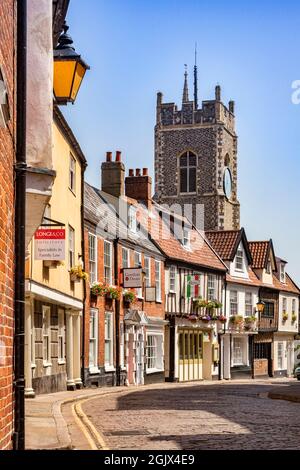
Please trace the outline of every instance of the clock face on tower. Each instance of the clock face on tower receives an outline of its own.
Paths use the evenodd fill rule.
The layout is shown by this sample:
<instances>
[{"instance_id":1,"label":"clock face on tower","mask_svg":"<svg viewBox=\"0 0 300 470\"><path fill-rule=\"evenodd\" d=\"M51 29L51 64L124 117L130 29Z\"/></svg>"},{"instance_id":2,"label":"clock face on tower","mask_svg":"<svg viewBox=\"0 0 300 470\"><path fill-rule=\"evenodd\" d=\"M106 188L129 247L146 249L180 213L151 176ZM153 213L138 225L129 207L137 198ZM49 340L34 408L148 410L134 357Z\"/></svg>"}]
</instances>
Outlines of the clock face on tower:
<instances>
[{"instance_id":1,"label":"clock face on tower","mask_svg":"<svg viewBox=\"0 0 300 470\"><path fill-rule=\"evenodd\" d=\"M227 198L230 199L232 192L232 177L230 169L227 166L224 171L223 182L223 186L224 192Z\"/></svg>"}]
</instances>

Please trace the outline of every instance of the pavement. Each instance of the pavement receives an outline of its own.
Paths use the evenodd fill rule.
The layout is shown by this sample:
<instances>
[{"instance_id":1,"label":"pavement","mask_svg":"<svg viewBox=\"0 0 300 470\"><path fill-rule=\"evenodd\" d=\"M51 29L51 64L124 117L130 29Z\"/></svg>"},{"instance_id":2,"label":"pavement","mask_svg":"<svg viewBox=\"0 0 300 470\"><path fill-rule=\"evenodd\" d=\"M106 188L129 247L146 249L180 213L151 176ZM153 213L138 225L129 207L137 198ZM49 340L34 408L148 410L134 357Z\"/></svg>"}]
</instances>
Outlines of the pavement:
<instances>
[{"instance_id":1,"label":"pavement","mask_svg":"<svg viewBox=\"0 0 300 470\"><path fill-rule=\"evenodd\" d=\"M215 396L218 404L221 396L234 397L233 407L235 406L237 397L241 396L247 407L247 402L250 398L259 396L263 398L272 413L272 402L270 398L295 402L300 402L300 383L292 379L280 379L211 382L207 381L177 384L166 383L135 387L108 387L77 390L72 392L67 391L50 394L39 395L32 399L26 399L25 409L26 417L26 449L31 450L49 449L54 450L77 450L117 448L116 444L121 445L120 424L126 427L124 417L131 423L140 430L136 437L139 446L155 448L155 441L143 442L143 429L147 429L145 436L154 432L152 428L150 432L144 422L138 423L143 408L143 416L148 414L152 423L155 400L164 395L168 397L171 392L177 404L173 413L172 408L160 406L160 415L155 416L162 425L165 418L169 427L171 418L180 425L180 434L184 433L183 424L187 414L186 409L178 422L178 404L187 392L197 398L195 412L199 411L198 401L208 395ZM131 443L124 429L125 448L136 448L134 436ZM176 444L175 448L190 448L188 438L184 443ZM215 430L213 422L209 432L219 432L219 425ZM265 410L265 403L262 408L257 409L257 417ZM209 412L203 405L202 413L206 414L206 420ZM297 414L299 419L300 408L295 403ZM199 442L194 440L195 449L200 446ZM162 443L159 439L157 443L161 449ZM114 424L117 430L114 438ZM185 422L188 428L192 423ZM232 403L228 402L229 411ZM279 408L276 404L275 409L279 412ZM240 404L243 411L244 402ZM282 409L284 415L287 409ZM196 420L196 414L191 419ZM164 443L168 449L169 443ZM137 409L133 408L137 402ZM199 415L200 421L204 418ZM189 407L188 414L192 411Z\"/></svg>"},{"instance_id":2,"label":"pavement","mask_svg":"<svg viewBox=\"0 0 300 470\"><path fill-rule=\"evenodd\" d=\"M29 398L25 400L25 444L27 450L39 450L43 449L54 450L70 450L74 448L66 419L65 418L62 411L63 406L78 402L85 399L95 397L99 397L108 393L114 393L117 389L108 388L92 389L84 389L73 391L66 391L49 394L38 395L34 398Z\"/></svg>"}]
</instances>

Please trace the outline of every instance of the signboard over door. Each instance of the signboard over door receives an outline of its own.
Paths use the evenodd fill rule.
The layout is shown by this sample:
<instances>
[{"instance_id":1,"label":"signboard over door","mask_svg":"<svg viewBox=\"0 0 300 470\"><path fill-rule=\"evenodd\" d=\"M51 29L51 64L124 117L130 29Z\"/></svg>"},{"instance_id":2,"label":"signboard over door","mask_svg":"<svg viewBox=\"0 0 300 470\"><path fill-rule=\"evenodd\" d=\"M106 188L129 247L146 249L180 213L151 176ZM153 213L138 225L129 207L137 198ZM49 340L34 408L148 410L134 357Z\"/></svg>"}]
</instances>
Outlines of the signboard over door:
<instances>
[{"instance_id":1,"label":"signboard over door","mask_svg":"<svg viewBox=\"0 0 300 470\"><path fill-rule=\"evenodd\" d=\"M142 286L142 268L124 268L123 271L123 287L126 288L141 288Z\"/></svg>"},{"instance_id":2,"label":"signboard over door","mask_svg":"<svg viewBox=\"0 0 300 470\"><path fill-rule=\"evenodd\" d=\"M61 261L65 259L65 229L40 229L35 232L34 239L34 246L35 260L54 261Z\"/></svg>"}]
</instances>

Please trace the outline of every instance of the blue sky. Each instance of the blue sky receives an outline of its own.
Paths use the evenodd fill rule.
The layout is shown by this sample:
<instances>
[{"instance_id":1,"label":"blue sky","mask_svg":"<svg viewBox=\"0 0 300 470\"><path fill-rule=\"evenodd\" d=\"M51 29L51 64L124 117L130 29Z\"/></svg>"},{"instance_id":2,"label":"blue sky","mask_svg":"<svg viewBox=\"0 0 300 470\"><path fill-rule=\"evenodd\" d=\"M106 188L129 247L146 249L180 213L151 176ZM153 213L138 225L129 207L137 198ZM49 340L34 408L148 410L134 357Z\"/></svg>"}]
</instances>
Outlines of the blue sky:
<instances>
[{"instance_id":1,"label":"blue sky","mask_svg":"<svg viewBox=\"0 0 300 470\"><path fill-rule=\"evenodd\" d=\"M237 131L239 137L238 158L238 194L241 205L241 224L245 227L249 240L273 238L276 254L289 261L288 270L300 285L299 214L300 186L300 105L292 104L292 82L300 78L299 38L300 34L300 1L261 1L153 0L71 0L68 15L70 29L76 48L91 66L80 91L75 105L63 110L88 159L87 180L96 186L100 185L100 165L107 150L121 150L127 168L147 166L153 171L155 108L157 91L163 91L165 101L174 101L180 104L182 92L184 64L189 64L191 93L195 40L198 44L199 99L213 99L215 84L221 84L223 101L235 100Z\"/></svg>"}]
</instances>

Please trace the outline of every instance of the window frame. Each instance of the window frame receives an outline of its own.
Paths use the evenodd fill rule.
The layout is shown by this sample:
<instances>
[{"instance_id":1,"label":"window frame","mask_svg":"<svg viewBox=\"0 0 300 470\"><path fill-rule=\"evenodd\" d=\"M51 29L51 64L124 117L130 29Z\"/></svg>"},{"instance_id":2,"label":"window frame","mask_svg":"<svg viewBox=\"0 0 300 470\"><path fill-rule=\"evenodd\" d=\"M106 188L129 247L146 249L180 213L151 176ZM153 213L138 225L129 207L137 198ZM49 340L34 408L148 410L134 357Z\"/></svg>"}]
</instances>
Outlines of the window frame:
<instances>
[{"instance_id":1,"label":"window frame","mask_svg":"<svg viewBox=\"0 0 300 470\"><path fill-rule=\"evenodd\" d=\"M43 360L43 366L46 367L50 367L52 366L51 357L51 308L50 306L42 305L42 326L43 348L42 347L43 352L42 354ZM47 338L47 357L45 357L45 342L44 344L45 338Z\"/></svg>"},{"instance_id":2,"label":"window frame","mask_svg":"<svg viewBox=\"0 0 300 470\"><path fill-rule=\"evenodd\" d=\"M89 271L90 283L91 285L96 282L97 282L98 278L97 271L98 265L97 260L98 252L97 248L98 240L96 235L92 233L89 232L88 236L89 252ZM94 250L95 259L93 260L91 256L91 243L90 243L93 238L94 242L94 247L93 252ZM93 270L92 271L91 266L93 266ZM94 279L93 281L93 277L94 275Z\"/></svg>"},{"instance_id":3,"label":"window frame","mask_svg":"<svg viewBox=\"0 0 300 470\"><path fill-rule=\"evenodd\" d=\"M282 297L282 311L283 315L285 313L287 313L287 297Z\"/></svg>"},{"instance_id":4,"label":"window frame","mask_svg":"<svg viewBox=\"0 0 300 470\"><path fill-rule=\"evenodd\" d=\"M112 242L108 241L109 240L104 240L103 251L103 259L104 281L110 285L112 285L113 273L113 249ZM106 247L110 246L109 251L110 264L109 266L105 264L106 262L106 258L108 255L109 254L105 253L105 247ZM109 269L109 280L108 277L106 275L106 269Z\"/></svg>"},{"instance_id":5,"label":"window frame","mask_svg":"<svg viewBox=\"0 0 300 470\"><path fill-rule=\"evenodd\" d=\"M245 364L243 356L243 337L233 336L232 341L232 366L238 366L245 365ZM240 343L240 353L241 362L239 362L236 360L236 356L235 354L237 349L235 345L235 343Z\"/></svg>"},{"instance_id":6,"label":"window frame","mask_svg":"<svg viewBox=\"0 0 300 470\"><path fill-rule=\"evenodd\" d=\"M245 295L245 316L249 316L253 315L253 293L248 291L248 293L246 290ZM247 296L250 296L251 302L247 302ZM247 312L247 307L248 309L250 305L250 312L251 313Z\"/></svg>"},{"instance_id":7,"label":"window frame","mask_svg":"<svg viewBox=\"0 0 300 470\"><path fill-rule=\"evenodd\" d=\"M58 308L58 364L62 365L66 363L66 358L65 339L65 313L64 309L60 308Z\"/></svg>"},{"instance_id":8,"label":"window frame","mask_svg":"<svg viewBox=\"0 0 300 470\"><path fill-rule=\"evenodd\" d=\"M90 373L97 373L99 372L98 363L98 355L99 333L98 327L99 323L99 313L98 309L93 309L93 307L90 311L89 335L89 369ZM94 351L93 364L91 361L91 342L93 345ZM91 334L91 318L93 318L93 333L93 337Z\"/></svg>"},{"instance_id":9,"label":"window frame","mask_svg":"<svg viewBox=\"0 0 300 470\"><path fill-rule=\"evenodd\" d=\"M229 297L229 302L230 316L238 315L238 290L230 290ZM236 308L233 312L233 306L236 306ZM233 296L234 294L234 298L233 300Z\"/></svg>"},{"instance_id":10,"label":"window frame","mask_svg":"<svg viewBox=\"0 0 300 470\"><path fill-rule=\"evenodd\" d=\"M179 166L179 194L197 194L197 164L198 160L197 155L193 152L189 150L186 150L188 151L182 153L179 157L178 168ZM191 177L190 173L192 169L193 170L195 171L194 181L195 185L195 189L194 191L190 191L191 183L190 184ZM182 171L185 170L186 174L185 179L186 177L186 191L182 191ZM194 156L196 160L195 165L190 165L190 156ZM181 159L182 157L186 157L186 165L181 164Z\"/></svg>"},{"instance_id":11,"label":"window frame","mask_svg":"<svg viewBox=\"0 0 300 470\"><path fill-rule=\"evenodd\" d=\"M283 370L284 356L284 343L282 342L278 342L277 345L277 362L278 370ZM279 363L281 363L281 367L279 367ZM281 354L278 353L281 352Z\"/></svg>"},{"instance_id":12,"label":"window frame","mask_svg":"<svg viewBox=\"0 0 300 470\"><path fill-rule=\"evenodd\" d=\"M145 278L144 276L145 287L151 287L151 258L148 256L144 256L144 262ZM149 262L149 266L148 264Z\"/></svg>"},{"instance_id":13,"label":"window frame","mask_svg":"<svg viewBox=\"0 0 300 470\"><path fill-rule=\"evenodd\" d=\"M146 335L146 373L151 373L160 372L164 370L164 348L163 344L164 340L164 337L162 333L152 331L148 331ZM149 342L149 338L153 338L150 340ZM148 352L151 351L151 354ZM151 344L148 343L151 342Z\"/></svg>"},{"instance_id":14,"label":"window frame","mask_svg":"<svg viewBox=\"0 0 300 470\"><path fill-rule=\"evenodd\" d=\"M69 224L68 227L68 257L69 269L70 269L75 266L75 231L73 227Z\"/></svg>"},{"instance_id":15,"label":"window frame","mask_svg":"<svg viewBox=\"0 0 300 470\"><path fill-rule=\"evenodd\" d=\"M104 341L105 345L104 352L104 362L105 370L107 371L111 370L115 370L114 363L114 323L113 312L111 312L105 311L105 315L104 336ZM106 350L106 345L109 344L109 359L107 359ZM107 322L109 319L109 337L107 337Z\"/></svg>"},{"instance_id":16,"label":"window frame","mask_svg":"<svg viewBox=\"0 0 300 470\"><path fill-rule=\"evenodd\" d=\"M208 274L207 279L207 299L210 300L216 300L216 293L217 289L216 282L217 282L216 275L214 274ZM213 287L210 286L210 283L212 279L213 281ZM213 297L211 294L212 290L213 292Z\"/></svg>"},{"instance_id":17,"label":"window frame","mask_svg":"<svg viewBox=\"0 0 300 470\"><path fill-rule=\"evenodd\" d=\"M134 266L135 268L142 267L142 253L137 251L134 251ZM138 287L140 288L135 288L136 294L139 299L143 299L143 287Z\"/></svg>"},{"instance_id":18,"label":"window frame","mask_svg":"<svg viewBox=\"0 0 300 470\"><path fill-rule=\"evenodd\" d=\"M131 232L136 233L137 231L137 208L131 205L128 209L127 219L127 223L128 227Z\"/></svg>"},{"instance_id":19,"label":"window frame","mask_svg":"<svg viewBox=\"0 0 300 470\"><path fill-rule=\"evenodd\" d=\"M244 253L242 248L238 248L236 253L235 260L235 270L241 272L245 271L244 270Z\"/></svg>"},{"instance_id":20,"label":"window frame","mask_svg":"<svg viewBox=\"0 0 300 470\"><path fill-rule=\"evenodd\" d=\"M155 260L155 295L156 303L161 303L162 301L162 289L161 282L162 284L161 267L161 261L159 260ZM157 275L158 273L158 277L157 279ZM158 266L158 271L157 269Z\"/></svg>"},{"instance_id":21,"label":"window frame","mask_svg":"<svg viewBox=\"0 0 300 470\"><path fill-rule=\"evenodd\" d=\"M176 287L177 269L176 265L171 265L169 269L169 293L176 293ZM171 275L172 273L173 271L173 276ZM173 287L172 289L172 285L173 283Z\"/></svg>"},{"instance_id":22,"label":"window frame","mask_svg":"<svg viewBox=\"0 0 300 470\"><path fill-rule=\"evenodd\" d=\"M76 159L72 153L73 152L70 152L69 169L69 188L71 192L75 195L76 195L76 163L77 163Z\"/></svg>"},{"instance_id":23,"label":"window frame","mask_svg":"<svg viewBox=\"0 0 300 470\"><path fill-rule=\"evenodd\" d=\"M122 247L122 268L125 269L130 267L130 249L128 248ZM127 253L127 260L126 267L124 264L124 253Z\"/></svg>"},{"instance_id":24,"label":"window frame","mask_svg":"<svg viewBox=\"0 0 300 470\"><path fill-rule=\"evenodd\" d=\"M191 246L191 230L186 228L183 228L182 235L182 244L184 248L190 250Z\"/></svg>"}]
</instances>

